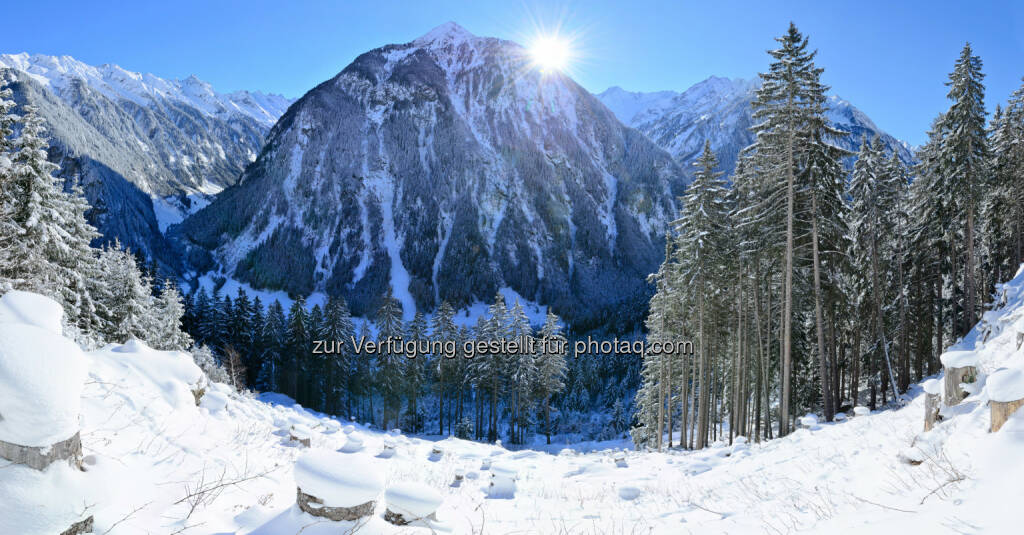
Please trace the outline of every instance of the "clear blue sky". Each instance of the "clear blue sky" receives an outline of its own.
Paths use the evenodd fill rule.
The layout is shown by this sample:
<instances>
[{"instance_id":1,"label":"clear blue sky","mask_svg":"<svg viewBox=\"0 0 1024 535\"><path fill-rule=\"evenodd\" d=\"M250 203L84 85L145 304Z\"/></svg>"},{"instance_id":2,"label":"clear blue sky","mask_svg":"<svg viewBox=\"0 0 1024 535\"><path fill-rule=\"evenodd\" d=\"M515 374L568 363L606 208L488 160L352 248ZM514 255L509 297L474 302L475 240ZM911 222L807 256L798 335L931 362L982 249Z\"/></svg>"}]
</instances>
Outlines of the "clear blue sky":
<instances>
[{"instance_id":1,"label":"clear blue sky","mask_svg":"<svg viewBox=\"0 0 1024 535\"><path fill-rule=\"evenodd\" d=\"M773 37L782 33L791 19L809 36L834 92L858 106L887 131L915 145L921 142L932 118L946 106L944 81L965 41L970 41L984 61L989 109L1019 86L1024 72L1024 2L988 2L825 2L633 1L519 2L350 0L330 2L200 1L117 3L83 6L81 1L8 2L2 9L5 21L0 36L0 53L68 54L91 64L111 63L173 79L195 74L219 90L256 89L296 97L338 72L361 52L386 44L407 42L450 19L476 34L522 40L559 24L576 37L581 56L571 73L587 89L597 92L615 84L631 90L683 89L709 76L751 77L766 67Z\"/></svg>"}]
</instances>

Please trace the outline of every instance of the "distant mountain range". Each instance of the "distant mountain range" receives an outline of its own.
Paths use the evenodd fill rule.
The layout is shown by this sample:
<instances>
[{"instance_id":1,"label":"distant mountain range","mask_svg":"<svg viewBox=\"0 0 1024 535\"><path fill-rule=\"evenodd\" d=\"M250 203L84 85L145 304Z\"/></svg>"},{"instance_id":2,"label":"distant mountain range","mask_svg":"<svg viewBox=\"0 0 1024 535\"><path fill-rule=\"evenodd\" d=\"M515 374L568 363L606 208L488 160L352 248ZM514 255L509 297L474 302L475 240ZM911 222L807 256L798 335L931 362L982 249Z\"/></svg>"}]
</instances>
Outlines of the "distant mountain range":
<instances>
[{"instance_id":1,"label":"distant mountain range","mask_svg":"<svg viewBox=\"0 0 1024 535\"><path fill-rule=\"evenodd\" d=\"M760 82L712 77L684 91L631 92L615 87L593 96L563 74L539 72L520 44L475 35L450 22L409 43L384 46L361 55L335 77L315 87L298 101L257 92L218 93L200 79L169 80L108 65L93 67L66 56L0 55L0 85L14 88L18 101L38 106L49 124L52 156L64 175L81 181L94 208L90 216L107 240L115 237L171 272L190 277L206 274L296 296L319 292L345 296L356 315L371 315L389 285L408 317L447 300L458 306L490 301L498 291L548 306L578 328L632 329L642 319L651 290L645 278L662 261L664 233L706 138L710 140L725 172L732 170L740 150L752 142L750 102ZM856 151L862 135L880 135L886 147L910 163L909 147L885 133L852 104L833 96L829 116L834 125L853 134L839 144Z\"/></svg>"},{"instance_id":2,"label":"distant mountain range","mask_svg":"<svg viewBox=\"0 0 1024 535\"><path fill-rule=\"evenodd\" d=\"M45 119L51 136L51 159L60 165L62 175L80 180L94 209L90 217L106 238L118 237L123 243L174 272L182 271L181 257L165 240L162 232L169 223L180 221L185 214L208 202L209 196L236 182L245 166L255 159L271 126L292 101L281 96L243 91L227 94L217 93L206 83L193 76L183 80L166 80L152 75L128 71L115 65L91 66L67 56L19 55L0 55L0 85L13 88L18 102L36 105Z\"/></svg>"},{"instance_id":3,"label":"distant mountain range","mask_svg":"<svg viewBox=\"0 0 1024 535\"><path fill-rule=\"evenodd\" d=\"M667 150L683 167L688 176L693 172L692 163L702 151L705 140L709 140L720 161L720 170L731 173L741 150L754 141L749 129L752 124L750 104L761 82L756 79L747 80L711 77L680 93L665 91L647 93L627 91L618 87L610 88L596 96L624 123L639 130L661 147ZM834 143L853 152L859 149L862 137L879 135L888 152L895 151L905 163L913 162L913 155L908 145L884 132L865 114L848 102L834 95L829 98L829 118L832 125L852 134Z\"/></svg>"}]
</instances>

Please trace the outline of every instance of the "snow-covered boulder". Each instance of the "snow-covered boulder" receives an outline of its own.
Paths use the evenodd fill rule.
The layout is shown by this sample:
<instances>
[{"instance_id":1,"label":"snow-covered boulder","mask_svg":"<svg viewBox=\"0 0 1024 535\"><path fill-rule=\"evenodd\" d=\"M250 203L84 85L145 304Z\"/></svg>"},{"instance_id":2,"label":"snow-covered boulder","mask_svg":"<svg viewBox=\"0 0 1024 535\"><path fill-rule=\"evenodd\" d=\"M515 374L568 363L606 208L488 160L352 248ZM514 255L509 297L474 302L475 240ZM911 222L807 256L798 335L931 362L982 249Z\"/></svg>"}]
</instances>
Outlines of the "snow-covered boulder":
<instances>
[{"instance_id":1,"label":"snow-covered boulder","mask_svg":"<svg viewBox=\"0 0 1024 535\"><path fill-rule=\"evenodd\" d=\"M397 525L405 525L413 522L427 519L436 520L436 512L443 501L442 495L434 489L422 483L410 482L402 482L388 488L385 494L387 506L385 518L388 522Z\"/></svg>"},{"instance_id":2,"label":"snow-covered boulder","mask_svg":"<svg viewBox=\"0 0 1024 535\"><path fill-rule=\"evenodd\" d=\"M858 417L865 416L869 415L871 411L868 407L860 406L856 406L853 410L855 416Z\"/></svg>"},{"instance_id":3,"label":"snow-covered boulder","mask_svg":"<svg viewBox=\"0 0 1024 535\"><path fill-rule=\"evenodd\" d=\"M375 503L384 487L384 476L368 459L359 459L327 450L314 449L303 454L297 459L294 470L294 475L298 490L297 503L302 510L310 514L334 520L355 520L372 514Z\"/></svg>"},{"instance_id":4,"label":"snow-covered boulder","mask_svg":"<svg viewBox=\"0 0 1024 535\"><path fill-rule=\"evenodd\" d=\"M46 447L68 439L78 432L81 395L87 375L87 361L79 346L60 334L61 307L48 298L23 292L9 292L0 299L4 316L0 326L0 441L31 447Z\"/></svg>"}]
</instances>

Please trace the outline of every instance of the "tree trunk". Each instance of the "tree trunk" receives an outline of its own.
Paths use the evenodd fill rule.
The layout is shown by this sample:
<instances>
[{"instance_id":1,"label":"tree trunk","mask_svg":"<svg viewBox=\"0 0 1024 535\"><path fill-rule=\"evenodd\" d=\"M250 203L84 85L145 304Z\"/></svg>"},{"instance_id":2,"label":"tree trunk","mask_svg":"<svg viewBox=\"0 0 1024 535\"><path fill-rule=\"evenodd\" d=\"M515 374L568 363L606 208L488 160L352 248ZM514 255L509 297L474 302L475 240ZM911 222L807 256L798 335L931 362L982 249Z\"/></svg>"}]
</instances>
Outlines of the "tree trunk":
<instances>
[{"instance_id":1,"label":"tree trunk","mask_svg":"<svg viewBox=\"0 0 1024 535\"><path fill-rule=\"evenodd\" d=\"M824 325L822 306L818 227L818 216L816 195L812 193L812 252L815 305L815 314L820 381L824 415L826 422L831 422L834 415L834 410L832 406L832 399L829 386L830 382L825 348Z\"/></svg>"}]
</instances>

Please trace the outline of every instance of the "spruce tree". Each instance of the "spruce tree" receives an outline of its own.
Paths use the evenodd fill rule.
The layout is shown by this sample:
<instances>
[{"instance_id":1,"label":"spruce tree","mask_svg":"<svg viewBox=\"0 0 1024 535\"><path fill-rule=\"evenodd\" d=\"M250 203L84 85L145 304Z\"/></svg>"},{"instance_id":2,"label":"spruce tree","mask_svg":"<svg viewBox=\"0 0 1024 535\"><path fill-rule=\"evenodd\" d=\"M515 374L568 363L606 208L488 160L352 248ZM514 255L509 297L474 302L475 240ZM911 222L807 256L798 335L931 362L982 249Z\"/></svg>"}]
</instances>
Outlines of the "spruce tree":
<instances>
[{"instance_id":1,"label":"spruce tree","mask_svg":"<svg viewBox=\"0 0 1024 535\"><path fill-rule=\"evenodd\" d=\"M980 57L974 55L969 43L964 46L946 85L950 88L947 96L953 103L944 116L944 129L947 133L941 144L942 176L945 182L942 190L949 193L952 207L953 223L963 233L962 254L953 243L950 248L957 251L956 264L960 273L953 274L962 281L964 294L963 311L958 334L965 334L976 321L979 304L977 241L977 219L981 197L980 189L988 177L988 146L987 142L982 65Z\"/></svg>"}]
</instances>

